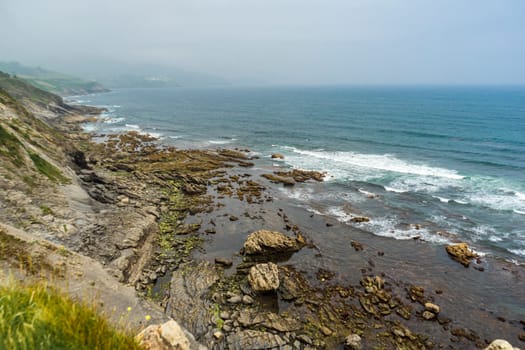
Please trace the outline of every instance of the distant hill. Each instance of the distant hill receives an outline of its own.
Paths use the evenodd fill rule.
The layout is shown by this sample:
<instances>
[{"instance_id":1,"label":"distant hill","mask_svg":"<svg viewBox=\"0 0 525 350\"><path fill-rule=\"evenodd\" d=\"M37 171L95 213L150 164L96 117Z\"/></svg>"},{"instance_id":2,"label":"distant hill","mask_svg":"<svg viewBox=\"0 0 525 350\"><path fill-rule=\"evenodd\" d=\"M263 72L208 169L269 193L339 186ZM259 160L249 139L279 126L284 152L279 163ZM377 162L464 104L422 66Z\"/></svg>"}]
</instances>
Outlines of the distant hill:
<instances>
[{"instance_id":1,"label":"distant hill","mask_svg":"<svg viewBox=\"0 0 525 350\"><path fill-rule=\"evenodd\" d=\"M63 96L74 95L79 95L100 92L110 91L100 84L94 81L89 81L73 76L44 69L40 67L30 67L22 65L17 62L0 62L0 71L8 73L24 80L28 82L32 85L40 89Z\"/></svg>"}]
</instances>

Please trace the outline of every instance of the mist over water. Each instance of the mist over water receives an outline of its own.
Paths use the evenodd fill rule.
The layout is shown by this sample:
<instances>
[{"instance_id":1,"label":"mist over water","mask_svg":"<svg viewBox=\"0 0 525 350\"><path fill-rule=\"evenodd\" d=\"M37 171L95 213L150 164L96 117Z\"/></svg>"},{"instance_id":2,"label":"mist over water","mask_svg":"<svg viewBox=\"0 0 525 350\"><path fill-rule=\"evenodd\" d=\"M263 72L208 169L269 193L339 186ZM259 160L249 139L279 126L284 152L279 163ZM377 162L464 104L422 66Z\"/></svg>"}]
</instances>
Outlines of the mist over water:
<instances>
[{"instance_id":1,"label":"mist over water","mask_svg":"<svg viewBox=\"0 0 525 350\"><path fill-rule=\"evenodd\" d=\"M197 89L125 89L88 97L89 103L109 108L100 122L86 125L89 130L106 133L134 130L160 137L161 141L181 147L248 147L261 156L260 167L291 167L328 172L327 180L321 184L301 186L281 190L283 195L312 211L337 218L343 222L360 227L377 235L405 239L418 238L437 243L467 240L479 251L523 262L525 258L525 116L525 88L340 88ZM370 222L356 224L349 220L356 215L370 216ZM285 154L285 161L272 161L269 156L275 152Z\"/></svg>"}]
</instances>

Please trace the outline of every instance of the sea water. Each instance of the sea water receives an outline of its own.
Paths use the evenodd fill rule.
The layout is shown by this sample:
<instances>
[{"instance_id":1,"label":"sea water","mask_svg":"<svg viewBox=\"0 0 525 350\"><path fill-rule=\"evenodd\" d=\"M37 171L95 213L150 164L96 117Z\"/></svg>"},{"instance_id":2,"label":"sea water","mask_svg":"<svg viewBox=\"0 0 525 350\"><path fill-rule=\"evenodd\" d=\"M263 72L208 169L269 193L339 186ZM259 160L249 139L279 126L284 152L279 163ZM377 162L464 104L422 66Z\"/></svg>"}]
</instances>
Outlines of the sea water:
<instances>
[{"instance_id":1,"label":"sea water","mask_svg":"<svg viewBox=\"0 0 525 350\"><path fill-rule=\"evenodd\" d=\"M525 87L277 87L269 88L222 88L190 89L182 88L124 89L83 97L83 102L107 108L99 123L86 125L87 130L99 133L113 133L131 130L159 137L162 142L188 148L248 147L269 165L327 172L326 181L320 185L281 189L281 194L309 210L364 229L374 234L402 239L421 239L438 244L466 240L479 251L521 263L525 262ZM370 222L354 223L350 219L358 214L370 217ZM271 153L281 153L286 157L283 161L271 160Z\"/></svg>"}]
</instances>

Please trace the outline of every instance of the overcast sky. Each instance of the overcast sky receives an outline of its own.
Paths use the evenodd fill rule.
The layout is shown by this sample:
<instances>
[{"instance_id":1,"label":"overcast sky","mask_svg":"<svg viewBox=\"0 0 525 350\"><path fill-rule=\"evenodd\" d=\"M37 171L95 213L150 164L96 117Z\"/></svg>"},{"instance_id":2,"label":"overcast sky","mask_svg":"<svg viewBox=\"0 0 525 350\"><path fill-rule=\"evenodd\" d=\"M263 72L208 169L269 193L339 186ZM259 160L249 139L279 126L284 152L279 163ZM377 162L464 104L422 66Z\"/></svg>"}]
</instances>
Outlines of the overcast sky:
<instances>
[{"instance_id":1,"label":"overcast sky","mask_svg":"<svg viewBox=\"0 0 525 350\"><path fill-rule=\"evenodd\" d=\"M142 0L0 0L0 60L16 60L57 69L107 60L135 63L150 63L176 66L188 70L213 74L234 81L254 80L278 84L484 84L525 83L525 0Z\"/></svg>"}]
</instances>

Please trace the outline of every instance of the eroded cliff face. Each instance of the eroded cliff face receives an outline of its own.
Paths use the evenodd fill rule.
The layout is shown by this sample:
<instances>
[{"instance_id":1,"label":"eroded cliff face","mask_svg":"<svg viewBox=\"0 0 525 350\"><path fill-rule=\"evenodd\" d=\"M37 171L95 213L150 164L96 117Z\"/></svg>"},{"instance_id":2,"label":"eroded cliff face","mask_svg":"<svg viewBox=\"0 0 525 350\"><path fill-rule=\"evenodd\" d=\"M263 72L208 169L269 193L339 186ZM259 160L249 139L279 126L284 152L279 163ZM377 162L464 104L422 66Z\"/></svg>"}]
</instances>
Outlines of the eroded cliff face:
<instances>
[{"instance_id":1,"label":"eroded cliff face","mask_svg":"<svg viewBox=\"0 0 525 350\"><path fill-rule=\"evenodd\" d=\"M82 147L88 143L87 136L81 133L78 123L91 119L99 110L95 108L70 106L64 104L60 97L37 90L21 81L2 74L0 78L0 271L0 283L5 283L12 275L25 279L39 278L43 276L80 297L99 301L109 316L117 322L125 315L130 327L138 327L145 322L146 314L151 322L165 320L162 310L137 298L134 288L118 283L118 276L123 273L105 266L105 259L95 259L108 250L112 258L119 254L116 243L126 241L127 233L138 241L146 234L156 230L155 216L139 210L123 208L103 202L87 189L94 187L81 179L82 174L94 174L87 164ZM106 241L110 248L92 256L82 254L80 247L88 246L89 242L78 243L87 233L98 232L101 241ZM119 228L129 226L131 221L135 231L121 229L122 235L111 235ZM129 306L133 309L133 313L127 312ZM107 231L108 237L100 234ZM118 196L108 192L107 196ZM118 221L120 226L111 225Z\"/></svg>"}]
</instances>

